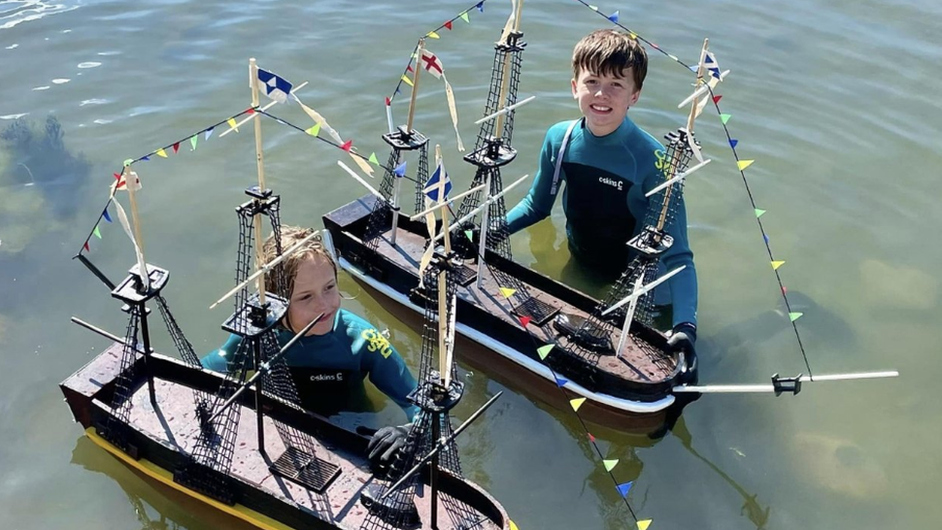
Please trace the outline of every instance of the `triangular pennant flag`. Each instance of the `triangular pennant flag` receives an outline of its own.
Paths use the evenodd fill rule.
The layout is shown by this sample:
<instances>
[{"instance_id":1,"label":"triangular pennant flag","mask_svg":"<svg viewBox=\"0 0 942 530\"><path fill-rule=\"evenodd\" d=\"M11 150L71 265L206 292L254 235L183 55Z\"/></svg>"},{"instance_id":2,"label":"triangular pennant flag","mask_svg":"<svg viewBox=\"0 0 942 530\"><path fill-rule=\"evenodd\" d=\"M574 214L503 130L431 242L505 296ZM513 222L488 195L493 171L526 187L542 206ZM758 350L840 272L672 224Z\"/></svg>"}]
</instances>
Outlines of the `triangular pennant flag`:
<instances>
[{"instance_id":1,"label":"triangular pennant flag","mask_svg":"<svg viewBox=\"0 0 942 530\"><path fill-rule=\"evenodd\" d=\"M167 158L168 156L163 148L161 148L156 151L156 153L157 155L164 158Z\"/></svg>"},{"instance_id":2,"label":"triangular pennant flag","mask_svg":"<svg viewBox=\"0 0 942 530\"><path fill-rule=\"evenodd\" d=\"M802 316L803 316L803 312L791 312L790 311L789 316L791 322L794 322Z\"/></svg>"},{"instance_id":3,"label":"triangular pennant flag","mask_svg":"<svg viewBox=\"0 0 942 530\"><path fill-rule=\"evenodd\" d=\"M113 173L113 176L116 180L120 180L121 176L119 173Z\"/></svg>"},{"instance_id":4,"label":"triangular pennant flag","mask_svg":"<svg viewBox=\"0 0 942 530\"><path fill-rule=\"evenodd\" d=\"M406 75L402 75L401 79L407 84L411 87L414 86L414 85L411 79L409 79Z\"/></svg>"},{"instance_id":5,"label":"triangular pennant flag","mask_svg":"<svg viewBox=\"0 0 942 530\"><path fill-rule=\"evenodd\" d=\"M763 234L763 238L765 243L768 244L770 240L769 236L767 234Z\"/></svg>"},{"instance_id":6,"label":"triangular pennant flag","mask_svg":"<svg viewBox=\"0 0 942 530\"><path fill-rule=\"evenodd\" d=\"M172 145L173 152L176 154L179 150L179 146L180 142L177 142Z\"/></svg>"},{"instance_id":7,"label":"triangular pennant flag","mask_svg":"<svg viewBox=\"0 0 942 530\"><path fill-rule=\"evenodd\" d=\"M379 167L379 163L377 158L375 152L372 152L368 160L371 163Z\"/></svg>"},{"instance_id":8,"label":"triangular pennant flag","mask_svg":"<svg viewBox=\"0 0 942 530\"><path fill-rule=\"evenodd\" d=\"M598 7L593 5L589 5L588 7L594 11L598 11Z\"/></svg>"},{"instance_id":9,"label":"triangular pennant flag","mask_svg":"<svg viewBox=\"0 0 942 530\"><path fill-rule=\"evenodd\" d=\"M443 24L445 28L449 29L447 30L452 30L452 21L448 20L450 21L447 21Z\"/></svg>"},{"instance_id":10,"label":"triangular pennant flag","mask_svg":"<svg viewBox=\"0 0 942 530\"><path fill-rule=\"evenodd\" d=\"M460 16L466 23L470 24L470 20L467 12L463 12Z\"/></svg>"},{"instance_id":11,"label":"triangular pennant flag","mask_svg":"<svg viewBox=\"0 0 942 530\"><path fill-rule=\"evenodd\" d=\"M696 73L699 67L698 65L690 65L689 68L692 71Z\"/></svg>"},{"instance_id":12,"label":"triangular pennant flag","mask_svg":"<svg viewBox=\"0 0 942 530\"><path fill-rule=\"evenodd\" d=\"M352 140L348 140L345 142L340 146L344 151L349 152L352 148Z\"/></svg>"},{"instance_id":13,"label":"triangular pennant flag","mask_svg":"<svg viewBox=\"0 0 942 530\"><path fill-rule=\"evenodd\" d=\"M90 252L90 248L89 247L88 241L86 241L83 246L83 248L86 252Z\"/></svg>"},{"instance_id":14,"label":"triangular pennant flag","mask_svg":"<svg viewBox=\"0 0 942 530\"><path fill-rule=\"evenodd\" d=\"M670 58L676 61L679 61L679 58L671 54L667 54L669 58Z\"/></svg>"},{"instance_id":15,"label":"triangular pennant flag","mask_svg":"<svg viewBox=\"0 0 942 530\"><path fill-rule=\"evenodd\" d=\"M466 229L465 234L469 240L473 242L473 233L471 230L467 230Z\"/></svg>"},{"instance_id":16,"label":"triangular pennant flag","mask_svg":"<svg viewBox=\"0 0 942 530\"><path fill-rule=\"evenodd\" d=\"M140 159L142 161L149 161L150 159L150 157L149 156L145 156Z\"/></svg>"},{"instance_id":17,"label":"triangular pennant flag","mask_svg":"<svg viewBox=\"0 0 942 530\"><path fill-rule=\"evenodd\" d=\"M312 136L317 137L319 134L321 128L321 124L320 123L316 123L315 125L305 131L308 134Z\"/></svg>"},{"instance_id":18,"label":"triangular pennant flag","mask_svg":"<svg viewBox=\"0 0 942 530\"><path fill-rule=\"evenodd\" d=\"M731 117L731 115L729 114L721 114L720 117L723 124L726 124L729 120Z\"/></svg>"},{"instance_id":19,"label":"triangular pennant flag","mask_svg":"<svg viewBox=\"0 0 942 530\"><path fill-rule=\"evenodd\" d=\"M414 70L411 65L412 64L408 65L407 66L407 72L411 72L414 73Z\"/></svg>"},{"instance_id":20,"label":"triangular pennant flag","mask_svg":"<svg viewBox=\"0 0 942 530\"><path fill-rule=\"evenodd\" d=\"M569 381L565 379L557 376L555 378L557 386L561 388L565 386L568 382Z\"/></svg>"},{"instance_id":21,"label":"triangular pennant flag","mask_svg":"<svg viewBox=\"0 0 942 530\"><path fill-rule=\"evenodd\" d=\"M610 460L603 460L603 464L607 472L611 472L617 465L620 461L617 459L614 459Z\"/></svg>"},{"instance_id":22,"label":"triangular pennant flag","mask_svg":"<svg viewBox=\"0 0 942 530\"><path fill-rule=\"evenodd\" d=\"M652 42L650 45L652 48L660 50L659 46L656 44Z\"/></svg>"},{"instance_id":23,"label":"triangular pennant flag","mask_svg":"<svg viewBox=\"0 0 942 530\"><path fill-rule=\"evenodd\" d=\"M756 208L754 211L755 211L756 218L760 218L766 211L761 209Z\"/></svg>"},{"instance_id":24,"label":"triangular pennant flag","mask_svg":"<svg viewBox=\"0 0 942 530\"><path fill-rule=\"evenodd\" d=\"M596 442L596 438L590 433L587 433L588 437L590 441L590 442L594 443Z\"/></svg>"},{"instance_id":25,"label":"triangular pennant flag","mask_svg":"<svg viewBox=\"0 0 942 530\"><path fill-rule=\"evenodd\" d=\"M195 151L197 147L198 139L198 135L194 135L190 138L191 150Z\"/></svg>"},{"instance_id":26,"label":"triangular pennant flag","mask_svg":"<svg viewBox=\"0 0 942 530\"><path fill-rule=\"evenodd\" d=\"M619 12L617 9L613 14L607 17L610 21L617 24L619 19Z\"/></svg>"},{"instance_id":27,"label":"triangular pennant flag","mask_svg":"<svg viewBox=\"0 0 942 530\"><path fill-rule=\"evenodd\" d=\"M475 5L478 10L483 13L484 11L484 2L482 1Z\"/></svg>"},{"instance_id":28,"label":"triangular pennant flag","mask_svg":"<svg viewBox=\"0 0 942 530\"><path fill-rule=\"evenodd\" d=\"M647 530L651 524L653 520L650 519L646 520L641 520L637 521L637 529L640 530Z\"/></svg>"},{"instance_id":29,"label":"triangular pennant flag","mask_svg":"<svg viewBox=\"0 0 942 530\"><path fill-rule=\"evenodd\" d=\"M430 31L426 36L433 39L440 39L440 36L434 31Z\"/></svg>"},{"instance_id":30,"label":"triangular pennant flag","mask_svg":"<svg viewBox=\"0 0 942 530\"><path fill-rule=\"evenodd\" d=\"M586 399L587 398L583 397L582 398L578 398L572 399L570 401L571 406L576 413L582 405L586 400Z\"/></svg>"},{"instance_id":31,"label":"triangular pennant flag","mask_svg":"<svg viewBox=\"0 0 942 530\"><path fill-rule=\"evenodd\" d=\"M505 298L509 298L515 294L517 290L509 288L501 287L499 289L501 293Z\"/></svg>"},{"instance_id":32,"label":"triangular pennant flag","mask_svg":"<svg viewBox=\"0 0 942 530\"><path fill-rule=\"evenodd\" d=\"M629 35L631 39L636 40L637 40L638 36L636 33L632 32L630 32Z\"/></svg>"},{"instance_id":33,"label":"triangular pennant flag","mask_svg":"<svg viewBox=\"0 0 942 530\"><path fill-rule=\"evenodd\" d=\"M736 139L730 139L729 141L731 148L735 149L736 145L738 144L738 140Z\"/></svg>"},{"instance_id":34,"label":"triangular pennant flag","mask_svg":"<svg viewBox=\"0 0 942 530\"><path fill-rule=\"evenodd\" d=\"M742 171L754 163L754 160L739 160L737 163L739 170Z\"/></svg>"},{"instance_id":35,"label":"triangular pennant flag","mask_svg":"<svg viewBox=\"0 0 942 530\"><path fill-rule=\"evenodd\" d=\"M519 530L517 526L513 521L508 519L510 530Z\"/></svg>"},{"instance_id":36,"label":"triangular pennant flag","mask_svg":"<svg viewBox=\"0 0 942 530\"><path fill-rule=\"evenodd\" d=\"M714 103L716 104L721 100L723 96L721 95L714 95L713 98L712 97Z\"/></svg>"},{"instance_id":37,"label":"triangular pennant flag","mask_svg":"<svg viewBox=\"0 0 942 530\"><path fill-rule=\"evenodd\" d=\"M403 161L402 163L395 167L393 172L395 176L400 177L404 177L405 175L406 170L407 166L407 162Z\"/></svg>"},{"instance_id":38,"label":"triangular pennant flag","mask_svg":"<svg viewBox=\"0 0 942 530\"><path fill-rule=\"evenodd\" d=\"M93 233L98 239L101 239L102 237L99 230L99 227L96 223Z\"/></svg>"},{"instance_id":39,"label":"triangular pennant flag","mask_svg":"<svg viewBox=\"0 0 942 530\"><path fill-rule=\"evenodd\" d=\"M237 132L239 132L237 127L237 123L234 118L228 118L227 122L231 129L233 129Z\"/></svg>"},{"instance_id":40,"label":"triangular pennant flag","mask_svg":"<svg viewBox=\"0 0 942 530\"><path fill-rule=\"evenodd\" d=\"M617 485L617 489L621 496L624 498L627 496L630 490L633 485L633 482L627 482L622 484Z\"/></svg>"},{"instance_id":41,"label":"triangular pennant flag","mask_svg":"<svg viewBox=\"0 0 942 530\"><path fill-rule=\"evenodd\" d=\"M537 349L538 354L541 360L545 360L548 355L555 345L553 344L547 344Z\"/></svg>"},{"instance_id":42,"label":"triangular pennant flag","mask_svg":"<svg viewBox=\"0 0 942 530\"><path fill-rule=\"evenodd\" d=\"M529 324L532 319L530 316L521 316L518 318L522 326L525 327Z\"/></svg>"},{"instance_id":43,"label":"triangular pennant flag","mask_svg":"<svg viewBox=\"0 0 942 530\"><path fill-rule=\"evenodd\" d=\"M205 131L204 134L204 141L208 140L212 135L215 127L211 127Z\"/></svg>"},{"instance_id":44,"label":"triangular pennant flag","mask_svg":"<svg viewBox=\"0 0 942 530\"><path fill-rule=\"evenodd\" d=\"M784 261L771 261L771 264L773 268L773 270L777 270L786 262Z\"/></svg>"},{"instance_id":45,"label":"triangular pennant flag","mask_svg":"<svg viewBox=\"0 0 942 530\"><path fill-rule=\"evenodd\" d=\"M102 216L107 222L111 223L113 222L108 212L107 206L102 212Z\"/></svg>"},{"instance_id":46,"label":"triangular pennant flag","mask_svg":"<svg viewBox=\"0 0 942 530\"><path fill-rule=\"evenodd\" d=\"M126 167L129 166L133 163L133 159L126 159L123 164L125 168Z\"/></svg>"},{"instance_id":47,"label":"triangular pennant flag","mask_svg":"<svg viewBox=\"0 0 942 530\"><path fill-rule=\"evenodd\" d=\"M782 286L781 290L783 295L786 295L787 293L787 288L784 286Z\"/></svg>"}]
</instances>

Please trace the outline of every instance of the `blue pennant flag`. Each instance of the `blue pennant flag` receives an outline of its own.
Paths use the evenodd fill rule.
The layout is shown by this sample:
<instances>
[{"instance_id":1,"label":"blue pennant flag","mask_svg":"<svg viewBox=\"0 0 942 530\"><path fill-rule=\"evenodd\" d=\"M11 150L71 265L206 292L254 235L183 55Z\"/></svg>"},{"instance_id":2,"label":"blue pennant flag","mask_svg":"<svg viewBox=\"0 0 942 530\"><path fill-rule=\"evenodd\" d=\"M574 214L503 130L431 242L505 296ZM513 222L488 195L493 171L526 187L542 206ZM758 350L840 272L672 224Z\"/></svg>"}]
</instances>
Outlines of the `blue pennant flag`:
<instances>
[{"instance_id":1,"label":"blue pennant flag","mask_svg":"<svg viewBox=\"0 0 942 530\"><path fill-rule=\"evenodd\" d=\"M209 127L211 128L206 129L204 133L204 141L209 139L212 135L214 130L214 127Z\"/></svg>"},{"instance_id":2,"label":"blue pennant flag","mask_svg":"<svg viewBox=\"0 0 942 530\"><path fill-rule=\"evenodd\" d=\"M698 65L693 65L689 66L690 70L694 72L697 72L698 68L699 68Z\"/></svg>"},{"instance_id":3,"label":"blue pennant flag","mask_svg":"<svg viewBox=\"0 0 942 530\"><path fill-rule=\"evenodd\" d=\"M557 377L556 376L556 381L557 385L561 388L565 386L568 382L569 381L563 378Z\"/></svg>"},{"instance_id":4,"label":"blue pennant flag","mask_svg":"<svg viewBox=\"0 0 942 530\"><path fill-rule=\"evenodd\" d=\"M395 176L401 178L405 176L405 175L407 164L406 160L397 166L396 166L393 172Z\"/></svg>"},{"instance_id":5,"label":"blue pennant flag","mask_svg":"<svg viewBox=\"0 0 942 530\"><path fill-rule=\"evenodd\" d=\"M102 214L103 218L108 222L111 223L113 222L109 215L107 207L103 210Z\"/></svg>"},{"instance_id":6,"label":"blue pennant flag","mask_svg":"<svg viewBox=\"0 0 942 530\"><path fill-rule=\"evenodd\" d=\"M476 5L476 7L479 11L483 13L484 11L484 2L482 1Z\"/></svg>"},{"instance_id":7,"label":"blue pennant flag","mask_svg":"<svg viewBox=\"0 0 942 530\"><path fill-rule=\"evenodd\" d=\"M427 182L424 189L425 194L431 199L437 202L441 202L446 199L452 188L452 184L446 171L444 174L444 198L439 198L439 183L442 173L442 167L438 166Z\"/></svg>"},{"instance_id":8,"label":"blue pennant flag","mask_svg":"<svg viewBox=\"0 0 942 530\"><path fill-rule=\"evenodd\" d=\"M258 77L257 82L259 90L264 91L269 98L280 103L286 102L292 88L292 84L286 80L268 71L258 68L257 73Z\"/></svg>"},{"instance_id":9,"label":"blue pennant flag","mask_svg":"<svg viewBox=\"0 0 942 530\"><path fill-rule=\"evenodd\" d=\"M617 489L621 496L624 498L627 496L630 490L633 485L633 482L627 482L622 484L617 485Z\"/></svg>"},{"instance_id":10,"label":"blue pennant flag","mask_svg":"<svg viewBox=\"0 0 942 530\"><path fill-rule=\"evenodd\" d=\"M738 144L738 140L736 139L730 139L729 141L731 148L735 149L736 145Z\"/></svg>"},{"instance_id":11,"label":"blue pennant flag","mask_svg":"<svg viewBox=\"0 0 942 530\"><path fill-rule=\"evenodd\" d=\"M613 14L607 17L610 21L617 24L619 20L619 12L617 9Z\"/></svg>"}]
</instances>

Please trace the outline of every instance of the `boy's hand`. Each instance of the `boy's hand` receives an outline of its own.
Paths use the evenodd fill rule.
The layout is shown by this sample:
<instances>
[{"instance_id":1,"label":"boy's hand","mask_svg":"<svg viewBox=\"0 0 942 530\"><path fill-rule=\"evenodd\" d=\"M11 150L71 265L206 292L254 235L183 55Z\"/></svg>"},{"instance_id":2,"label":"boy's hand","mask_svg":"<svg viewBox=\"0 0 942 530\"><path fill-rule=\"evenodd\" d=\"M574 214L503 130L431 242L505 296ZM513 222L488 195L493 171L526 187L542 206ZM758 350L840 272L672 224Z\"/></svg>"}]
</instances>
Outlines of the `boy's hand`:
<instances>
[{"instance_id":1,"label":"boy's hand","mask_svg":"<svg viewBox=\"0 0 942 530\"><path fill-rule=\"evenodd\" d=\"M684 322L675 326L667 342L668 350L673 352L682 351L685 356L685 365L682 369L681 376L685 382L695 379L697 370L697 358L695 349L696 335L696 328L693 324Z\"/></svg>"},{"instance_id":2,"label":"boy's hand","mask_svg":"<svg viewBox=\"0 0 942 530\"><path fill-rule=\"evenodd\" d=\"M405 444L411 424L399 426L389 426L379 429L372 437L368 445L369 457L370 461L381 463L388 463L391 459Z\"/></svg>"}]
</instances>

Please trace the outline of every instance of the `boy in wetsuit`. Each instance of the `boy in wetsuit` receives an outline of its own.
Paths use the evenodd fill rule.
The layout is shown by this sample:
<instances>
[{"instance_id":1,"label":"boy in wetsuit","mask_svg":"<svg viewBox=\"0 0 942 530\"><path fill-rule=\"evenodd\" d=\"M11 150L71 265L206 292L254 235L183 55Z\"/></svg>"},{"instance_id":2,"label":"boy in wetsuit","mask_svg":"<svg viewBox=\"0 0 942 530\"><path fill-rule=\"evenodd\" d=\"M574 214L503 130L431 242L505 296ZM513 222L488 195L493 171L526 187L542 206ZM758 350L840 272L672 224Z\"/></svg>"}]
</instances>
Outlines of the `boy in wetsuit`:
<instances>
[{"instance_id":1,"label":"boy in wetsuit","mask_svg":"<svg viewBox=\"0 0 942 530\"><path fill-rule=\"evenodd\" d=\"M545 136L536 177L527 196L508 212L506 219L510 233L515 233L549 216L559 191L563 188L563 209L567 219L566 230L572 260L590 273L613 281L624 271L631 256L626 243L641 231L649 203L644 194L663 181L664 147L627 117L627 110L638 101L647 69L647 56L643 47L629 35L610 29L593 31L578 42L574 49L572 91L583 117L577 120L560 122L550 128ZM686 214L682 198L673 221L665 229L673 238L673 245L661 258L661 273L683 265L687 267L669 280L672 334L669 345L688 352L690 370L694 370L697 308L697 281L693 258L688 242Z\"/></svg>"},{"instance_id":2,"label":"boy in wetsuit","mask_svg":"<svg viewBox=\"0 0 942 530\"><path fill-rule=\"evenodd\" d=\"M411 421L418 410L406 397L416 388L417 383L397 351L376 328L360 317L340 307L341 299L337 281L337 265L318 238L314 239L281 262L287 284L285 293L276 293L289 301L288 310L276 329L279 343L283 345L321 313L325 314L324 318L286 352L285 358L304 408L326 413L337 412L366 399L364 380L367 376L375 386L399 405ZM410 426L405 425L381 428L369 443L370 457L386 461L404 444ZM222 372L234 369L231 358L240 345L241 337L233 334L224 345L201 359L203 367ZM290 248L311 234L313 230L287 226L281 226L281 248ZM266 263L278 257L274 237L270 235L262 248Z\"/></svg>"}]
</instances>

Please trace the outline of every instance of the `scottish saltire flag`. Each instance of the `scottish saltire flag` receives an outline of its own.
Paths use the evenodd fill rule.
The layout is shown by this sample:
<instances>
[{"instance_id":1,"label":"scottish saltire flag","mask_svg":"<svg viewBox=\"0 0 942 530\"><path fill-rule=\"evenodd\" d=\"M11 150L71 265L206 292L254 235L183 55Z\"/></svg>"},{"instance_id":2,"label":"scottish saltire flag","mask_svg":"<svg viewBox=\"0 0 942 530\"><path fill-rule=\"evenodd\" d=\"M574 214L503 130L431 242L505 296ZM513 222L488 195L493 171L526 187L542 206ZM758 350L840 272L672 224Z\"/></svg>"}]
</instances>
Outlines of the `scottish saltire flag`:
<instances>
[{"instance_id":1,"label":"scottish saltire flag","mask_svg":"<svg viewBox=\"0 0 942 530\"><path fill-rule=\"evenodd\" d=\"M704 59L704 67L709 71L711 75L717 79L721 79L721 73L716 59L712 52L708 51L707 52Z\"/></svg>"},{"instance_id":2,"label":"scottish saltire flag","mask_svg":"<svg viewBox=\"0 0 942 530\"><path fill-rule=\"evenodd\" d=\"M258 67L257 82L259 90L264 92L269 98L280 103L285 103L291 91L292 87L291 83L275 74L262 69Z\"/></svg>"},{"instance_id":3,"label":"scottish saltire flag","mask_svg":"<svg viewBox=\"0 0 942 530\"><path fill-rule=\"evenodd\" d=\"M426 184L424 191L427 196L434 201L441 202L446 199L452 188L452 184L448 175L447 172L444 172L444 198L439 198L439 190L441 186L440 181L442 177L443 170L441 165L439 165L429 179Z\"/></svg>"}]
</instances>

